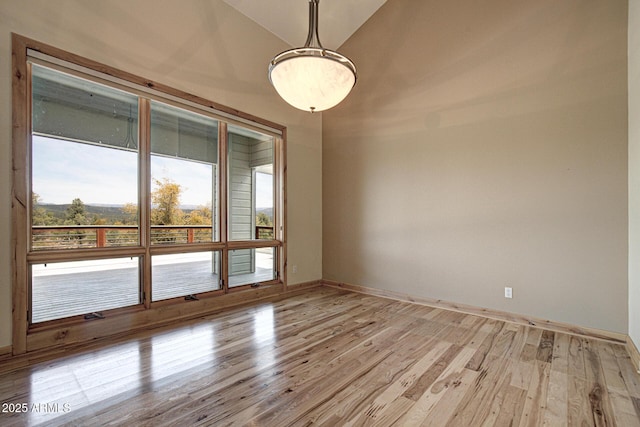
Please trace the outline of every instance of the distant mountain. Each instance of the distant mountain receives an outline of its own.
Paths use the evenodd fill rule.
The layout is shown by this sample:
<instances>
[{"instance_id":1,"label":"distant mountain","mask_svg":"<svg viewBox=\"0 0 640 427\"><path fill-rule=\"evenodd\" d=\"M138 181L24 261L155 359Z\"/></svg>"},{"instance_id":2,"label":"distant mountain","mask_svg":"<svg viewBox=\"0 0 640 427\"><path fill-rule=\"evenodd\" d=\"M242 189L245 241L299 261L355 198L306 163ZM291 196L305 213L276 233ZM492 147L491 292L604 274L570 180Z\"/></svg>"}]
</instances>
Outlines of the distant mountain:
<instances>
[{"instance_id":1,"label":"distant mountain","mask_svg":"<svg viewBox=\"0 0 640 427\"><path fill-rule=\"evenodd\" d=\"M123 216L123 205L91 205L85 204L85 209L88 215L95 215L108 220L120 220ZM38 204L38 207L44 208L45 210L50 212L57 218L64 219L66 215L66 212L70 205L71 204Z\"/></svg>"},{"instance_id":2,"label":"distant mountain","mask_svg":"<svg viewBox=\"0 0 640 427\"><path fill-rule=\"evenodd\" d=\"M85 204L85 209L88 214L95 215L110 220L117 220L121 218L123 214L123 205L111 204ZM57 218L64 218L67 210L71 204L41 204L43 203L37 205L50 212ZM265 213L268 217L273 218L273 208L257 208L256 213ZM189 213L194 210L200 207L196 205L181 205L180 207L185 213Z\"/></svg>"}]
</instances>

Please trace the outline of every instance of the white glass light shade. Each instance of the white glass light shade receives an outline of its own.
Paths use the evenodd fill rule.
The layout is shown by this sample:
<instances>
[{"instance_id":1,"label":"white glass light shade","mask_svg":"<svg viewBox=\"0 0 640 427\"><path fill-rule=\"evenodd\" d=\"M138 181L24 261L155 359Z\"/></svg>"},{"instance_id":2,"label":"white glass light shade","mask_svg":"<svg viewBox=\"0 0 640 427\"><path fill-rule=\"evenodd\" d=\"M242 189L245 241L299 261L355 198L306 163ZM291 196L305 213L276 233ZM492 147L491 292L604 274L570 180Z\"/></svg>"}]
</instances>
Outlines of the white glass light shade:
<instances>
[{"instance_id":1,"label":"white glass light shade","mask_svg":"<svg viewBox=\"0 0 640 427\"><path fill-rule=\"evenodd\" d=\"M326 110L340 103L349 93L356 83L355 67L350 60L336 52L323 49L303 48L285 52L274 58L269 69L269 77L278 94L287 102L296 108L307 111L316 112Z\"/></svg>"}]
</instances>

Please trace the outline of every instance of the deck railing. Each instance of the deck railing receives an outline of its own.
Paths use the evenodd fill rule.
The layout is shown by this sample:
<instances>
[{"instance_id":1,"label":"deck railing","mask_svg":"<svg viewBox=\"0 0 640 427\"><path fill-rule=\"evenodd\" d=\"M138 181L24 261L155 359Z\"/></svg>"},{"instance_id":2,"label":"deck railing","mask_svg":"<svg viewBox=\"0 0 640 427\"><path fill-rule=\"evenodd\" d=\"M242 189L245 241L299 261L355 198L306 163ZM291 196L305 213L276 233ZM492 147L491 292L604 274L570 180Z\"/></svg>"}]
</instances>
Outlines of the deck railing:
<instances>
[{"instance_id":1,"label":"deck railing","mask_svg":"<svg viewBox=\"0 0 640 427\"><path fill-rule=\"evenodd\" d=\"M274 239L274 228L271 226L255 226L255 239L258 240L269 240Z\"/></svg>"},{"instance_id":2,"label":"deck railing","mask_svg":"<svg viewBox=\"0 0 640 427\"><path fill-rule=\"evenodd\" d=\"M134 246L139 244L139 236L138 225L57 225L53 226L32 226L33 250L81 248ZM184 244L204 242L212 242L212 225L152 225L151 230L151 244ZM255 226L255 239L273 239L273 227L261 226Z\"/></svg>"}]
</instances>

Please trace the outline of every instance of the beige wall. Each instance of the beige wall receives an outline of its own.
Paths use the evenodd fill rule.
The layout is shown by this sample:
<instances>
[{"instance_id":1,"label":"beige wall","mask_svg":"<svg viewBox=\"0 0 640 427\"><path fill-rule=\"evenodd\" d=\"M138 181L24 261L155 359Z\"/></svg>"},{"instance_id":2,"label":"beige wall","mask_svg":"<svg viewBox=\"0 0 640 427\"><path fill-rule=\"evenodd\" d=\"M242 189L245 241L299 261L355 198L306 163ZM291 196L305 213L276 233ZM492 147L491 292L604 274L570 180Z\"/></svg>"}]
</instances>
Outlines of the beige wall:
<instances>
[{"instance_id":1,"label":"beige wall","mask_svg":"<svg viewBox=\"0 0 640 427\"><path fill-rule=\"evenodd\" d=\"M323 115L323 278L528 315L626 334L628 326L627 215L627 0L592 2L570 0L454 2L389 0L340 50L356 62L360 73L356 88L343 104ZM513 286L513 300L504 299L504 286Z\"/></svg>"},{"instance_id":2,"label":"beige wall","mask_svg":"<svg viewBox=\"0 0 640 427\"><path fill-rule=\"evenodd\" d=\"M298 265L297 275L289 274L289 284L321 279L322 202L321 197L321 116L298 112L279 99L268 82L266 74L268 62L272 56L289 46L219 0L178 2L173 0L115 0L101 1L67 0L47 1L0 1L0 139L0 209L0 348L11 344L10 210L11 150L11 64L10 33L14 32L200 96L260 117L288 126L288 208L289 266Z\"/></svg>"},{"instance_id":3,"label":"beige wall","mask_svg":"<svg viewBox=\"0 0 640 427\"><path fill-rule=\"evenodd\" d=\"M640 349L640 119L640 59L640 0L629 0L629 27L628 43L629 65L628 83L629 101L629 335L634 340L636 347Z\"/></svg>"}]
</instances>

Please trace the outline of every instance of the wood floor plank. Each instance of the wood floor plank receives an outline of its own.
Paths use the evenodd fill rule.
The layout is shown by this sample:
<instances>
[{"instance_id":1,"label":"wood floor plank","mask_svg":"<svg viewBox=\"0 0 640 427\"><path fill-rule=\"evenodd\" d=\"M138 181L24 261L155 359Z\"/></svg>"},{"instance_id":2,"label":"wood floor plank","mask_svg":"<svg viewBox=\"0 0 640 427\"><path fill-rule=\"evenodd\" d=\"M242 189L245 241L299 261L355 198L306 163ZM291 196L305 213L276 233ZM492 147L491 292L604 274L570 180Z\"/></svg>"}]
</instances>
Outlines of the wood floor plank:
<instances>
[{"instance_id":1,"label":"wood floor plank","mask_svg":"<svg viewBox=\"0 0 640 427\"><path fill-rule=\"evenodd\" d=\"M632 402L635 410L639 420L640 418L640 398L637 398L632 396L631 399Z\"/></svg>"},{"instance_id":2,"label":"wood floor plank","mask_svg":"<svg viewBox=\"0 0 640 427\"><path fill-rule=\"evenodd\" d=\"M486 335L484 339L477 349L476 353L468 363L467 368L475 371L479 371L487 356L492 349L499 333L501 332L505 325L503 322L496 322L485 326L490 326L490 330L485 330Z\"/></svg>"},{"instance_id":3,"label":"wood floor plank","mask_svg":"<svg viewBox=\"0 0 640 427\"><path fill-rule=\"evenodd\" d=\"M614 351L616 351L616 359L626 387L629 395L637 399L640 399L640 378L628 354L622 352L622 346L613 346Z\"/></svg>"},{"instance_id":4,"label":"wood floor plank","mask_svg":"<svg viewBox=\"0 0 640 427\"><path fill-rule=\"evenodd\" d=\"M379 394L374 401L369 404L351 418L347 420L347 425L364 425L369 421L374 422L389 418L383 416L385 412L388 408L394 408L389 411L393 414L398 413L398 417L408 408L413 406L416 400L415 393L416 390L415 385L419 383L429 371L434 372L433 368L444 359L448 358L457 348L445 342L438 342L434 348L412 366L392 384ZM397 412L397 408L404 408L403 412ZM411 391L410 397L406 394Z\"/></svg>"},{"instance_id":5,"label":"wood floor plank","mask_svg":"<svg viewBox=\"0 0 640 427\"><path fill-rule=\"evenodd\" d=\"M403 397L414 401L418 400L442 373L455 357L462 349L462 347L455 345L451 345L447 349L434 364L430 366L427 370L423 372L403 394Z\"/></svg>"},{"instance_id":6,"label":"wood floor plank","mask_svg":"<svg viewBox=\"0 0 640 427\"><path fill-rule=\"evenodd\" d=\"M488 354L490 356L498 358L504 358L511 354L514 342L518 334L517 334L519 326L514 324L505 324L505 325L497 336Z\"/></svg>"},{"instance_id":7,"label":"wood floor plank","mask_svg":"<svg viewBox=\"0 0 640 427\"><path fill-rule=\"evenodd\" d=\"M477 377L478 373L465 368L466 365L475 352L473 348L463 348L440 374L429 388L420 396L413 406L398 417L390 421L398 420L399 425L443 425L450 418L458 403ZM443 399L447 400L447 405L440 405Z\"/></svg>"},{"instance_id":8,"label":"wood floor plank","mask_svg":"<svg viewBox=\"0 0 640 427\"><path fill-rule=\"evenodd\" d=\"M567 371L569 375L574 376L581 378L585 378L585 370L582 339L576 336L571 336L569 345L568 356Z\"/></svg>"},{"instance_id":9,"label":"wood floor plank","mask_svg":"<svg viewBox=\"0 0 640 427\"><path fill-rule=\"evenodd\" d=\"M510 426L519 425L523 412L526 401L527 391L520 388L508 385L505 391L505 396L500 407L496 421L491 425L502 426Z\"/></svg>"},{"instance_id":10,"label":"wood floor plank","mask_svg":"<svg viewBox=\"0 0 640 427\"><path fill-rule=\"evenodd\" d=\"M584 339L585 376L590 387L588 394L593 422L597 426L609 426L615 423L612 406L607 388L603 370L597 350L597 345L590 340Z\"/></svg>"},{"instance_id":11,"label":"wood floor plank","mask_svg":"<svg viewBox=\"0 0 640 427\"><path fill-rule=\"evenodd\" d=\"M511 378L510 372L510 361L500 357L492 356L488 356L483 362L481 366L477 377L474 386L470 388L453 415L446 424L447 426L474 425L481 425L491 419L496 414L492 414L492 405L496 399L500 400L503 398L499 394L500 390L507 386L510 382Z\"/></svg>"},{"instance_id":12,"label":"wood floor plank","mask_svg":"<svg viewBox=\"0 0 640 427\"><path fill-rule=\"evenodd\" d=\"M536 356L536 359L540 361L550 363L552 362L552 358L554 346L554 332L545 330L542 334Z\"/></svg>"},{"instance_id":13,"label":"wood floor plank","mask_svg":"<svg viewBox=\"0 0 640 427\"><path fill-rule=\"evenodd\" d=\"M591 385L583 378L575 376L569 376L568 387L568 412L567 416L568 424L574 426L595 426L592 416L592 411L591 404L589 400L589 393L591 389Z\"/></svg>"},{"instance_id":14,"label":"wood floor plank","mask_svg":"<svg viewBox=\"0 0 640 427\"><path fill-rule=\"evenodd\" d=\"M524 362L535 362L542 333L542 330L535 328L527 328L527 336L520 355L520 360Z\"/></svg>"},{"instance_id":15,"label":"wood floor plank","mask_svg":"<svg viewBox=\"0 0 640 427\"><path fill-rule=\"evenodd\" d=\"M320 375L313 381L306 381L296 388L290 387L274 399L259 402L259 415L252 417L248 421L260 425L290 425L299 421L319 405L329 400L338 392L360 377L364 375L376 364L381 362L391 354L390 347L397 337L390 333L380 341L380 347L366 344L361 345L362 352L356 351L350 351L348 356L343 359L335 358L329 365L324 375ZM230 420L240 423L248 418L240 416Z\"/></svg>"},{"instance_id":16,"label":"wood floor plank","mask_svg":"<svg viewBox=\"0 0 640 427\"><path fill-rule=\"evenodd\" d=\"M529 427L540 426L543 424L546 407L551 367L551 364L543 362L537 361L533 364L531 380L527 388L526 400L523 407L522 414L519 425L521 427Z\"/></svg>"},{"instance_id":17,"label":"wood floor plank","mask_svg":"<svg viewBox=\"0 0 640 427\"><path fill-rule=\"evenodd\" d=\"M543 416L543 425L548 426L564 425L568 423L569 401L568 403L569 393L569 376L558 371L551 370L549 377L549 381L547 399Z\"/></svg>"},{"instance_id":18,"label":"wood floor plank","mask_svg":"<svg viewBox=\"0 0 640 427\"><path fill-rule=\"evenodd\" d=\"M616 391L610 391L611 400L613 408L613 413L615 424L626 427L640 427L640 406L634 406L639 403L635 401L625 393L620 394Z\"/></svg>"},{"instance_id":19,"label":"wood floor plank","mask_svg":"<svg viewBox=\"0 0 640 427\"><path fill-rule=\"evenodd\" d=\"M551 369L567 375L568 370L569 350L571 338L569 335L563 334L556 334L554 341L554 346L551 364Z\"/></svg>"},{"instance_id":20,"label":"wood floor plank","mask_svg":"<svg viewBox=\"0 0 640 427\"><path fill-rule=\"evenodd\" d=\"M454 381L450 383L448 389L440 398L433 407L430 408L428 413L422 421L421 426L444 426L453 417L457 408L468 391L474 384L479 374L478 372L463 368ZM399 421L398 425L402 425L402 420Z\"/></svg>"},{"instance_id":21,"label":"wood floor plank","mask_svg":"<svg viewBox=\"0 0 640 427\"><path fill-rule=\"evenodd\" d=\"M374 402L381 393L391 396L393 392L385 391L392 387L404 378L413 375L409 372L420 371L421 358L434 358L446 350L450 344L433 339L425 341L419 335L405 334L402 339L407 341L404 346L394 348L394 353L362 377L354 382L346 389L340 392L329 401L313 410L309 415L312 420L319 425L335 425L332 421L337 415L342 420L341 424L353 422L347 421L355 418ZM394 392L399 395L410 385L406 383L400 390ZM436 351L437 355L423 356L432 353Z\"/></svg>"},{"instance_id":22,"label":"wood floor plank","mask_svg":"<svg viewBox=\"0 0 640 427\"><path fill-rule=\"evenodd\" d=\"M176 412L183 414L190 414L194 407L200 406L204 402L208 402L206 410L208 418L217 422L225 422L239 419L253 412L260 413L266 410L261 407L270 407L272 401L291 393L299 387L323 377L326 370L333 366L342 365L342 359L359 363L358 355L365 350L379 350L372 342L377 342L381 335L391 329L380 332L377 324L360 324L356 323L358 327L346 329L322 342L316 344L299 353L303 358L285 356L283 362L279 367L275 366L276 357L270 358L274 364L265 365L263 369L257 371L249 365L241 372L230 368L231 376L217 383L215 387L210 387L189 393L193 402L189 401L179 407L165 408L169 420L181 419L182 415L176 418ZM229 394L242 399L235 406L229 407L224 397ZM259 410L252 407L253 400L258 401ZM344 357L344 348L349 349L350 357ZM331 356L333 361L329 362Z\"/></svg>"},{"instance_id":23,"label":"wood floor plank","mask_svg":"<svg viewBox=\"0 0 640 427\"><path fill-rule=\"evenodd\" d=\"M255 425L280 427L313 425L330 426L490 426L640 426L640 379L624 346L446 310L320 286L287 298L276 298L209 314L197 319L90 344L73 351L65 349L46 358L36 355L35 363L0 361L0 402L42 405L67 405L69 410L32 410L27 413L0 413L0 426L67 425L98 426Z\"/></svg>"},{"instance_id":24,"label":"wood floor plank","mask_svg":"<svg viewBox=\"0 0 640 427\"><path fill-rule=\"evenodd\" d=\"M511 376L512 374L510 385L525 391L529 388L533 374L535 364L531 362L524 362L520 360L513 360L512 365Z\"/></svg>"}]
</instances>

